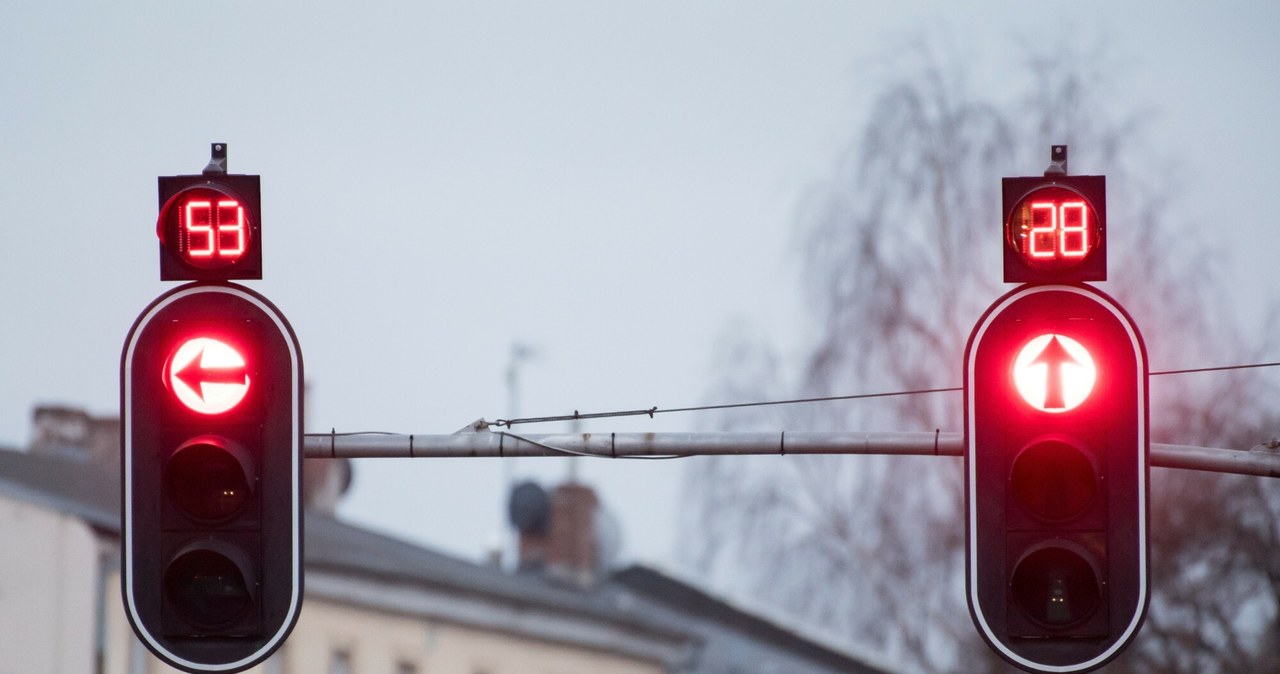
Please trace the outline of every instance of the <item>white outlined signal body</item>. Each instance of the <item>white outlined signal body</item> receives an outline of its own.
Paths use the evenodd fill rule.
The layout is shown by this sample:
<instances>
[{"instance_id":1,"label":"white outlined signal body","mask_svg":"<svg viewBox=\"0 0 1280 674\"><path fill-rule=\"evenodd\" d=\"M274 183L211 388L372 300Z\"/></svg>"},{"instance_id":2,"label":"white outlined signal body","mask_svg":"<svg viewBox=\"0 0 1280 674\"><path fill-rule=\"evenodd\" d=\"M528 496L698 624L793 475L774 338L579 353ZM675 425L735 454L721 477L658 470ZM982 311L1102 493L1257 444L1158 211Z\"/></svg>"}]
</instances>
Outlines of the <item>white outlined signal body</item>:
<instances>
[{"instance_id":1,"label":"white outlined signal body","mask_svg":"<svg viewBox=\"0 0 1280 674\"><path fill-rule=\"evenodd\" d=\"M1148 513L1148 368L1145 347L1135 324L1119 304L1093 287L1082 285L1023 285L994 302L973 328L964 356L966 551L967 598L977 631L1002 657L1027 670L1050 672L1080 672L1099 667L1118 655L1141 627L1149 598ZM1072 625L1021 617L1009 581L1034 545L1056 544L1059 533L1063 539L1077 538L1079 543L1063 544L1095 555L1102 593L1098 608ZM1015 458L1034 446L1078 443L1101 477L1098 498L1086 504L1097 524L1034 523L1011 488ZM1039 526L1045 542L1035 543L1032 531ZM1068 629L1082 626L1086 639Z\"/></svg>"},{"instance_id":2,"label":"white outlined signal body","mask_svg":"<svg viewBox=\"0 0 1280 674\"><path fill-rule=\"evenodd\" d=\"M301 350L288 320L265 297L235 284L191 283L162 294L138 316L125 343L121 361L122 529L122 594L128 618L140 640L160 659L187 672L238 672L262 661L283 643L298 618L303 593L301 492L303 401ZM224 536L228 545L245 544L256 577L247 579L254 606L227 637L185 637L160 587L175 557L192 538L203 540ZM235 453L251 465L249 482L261 492L251 499L247 517L226 524L184 520L166 493L172 493L165 466L189 434L200 440L222 433L242 445Z\"/></svg>"}]
</instances>

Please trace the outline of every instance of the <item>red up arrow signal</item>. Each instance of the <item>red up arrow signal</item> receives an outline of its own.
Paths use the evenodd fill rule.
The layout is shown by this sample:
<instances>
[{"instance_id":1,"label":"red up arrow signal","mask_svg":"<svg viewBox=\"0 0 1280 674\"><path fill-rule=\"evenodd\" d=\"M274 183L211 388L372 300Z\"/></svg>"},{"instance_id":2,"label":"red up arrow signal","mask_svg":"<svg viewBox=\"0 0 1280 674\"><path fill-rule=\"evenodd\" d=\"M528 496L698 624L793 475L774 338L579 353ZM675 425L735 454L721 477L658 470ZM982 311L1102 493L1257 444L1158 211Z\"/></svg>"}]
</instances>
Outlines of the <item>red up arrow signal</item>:
<instances>
[{"instance_id":1,"label":"red up arrow signal","mask_svg":"<svg viewBox=\"0 0 1280 674\"><path fill-rule=\"evenodd\" d=\"M1096 377L1096 370L1092 357L1081 343L1065 335L1043 334L1028 341L1019 352L1014 363L1013 376L1017 389L1027 403L1040 410L1053 413L1060 413L1074 408L1086 399L1092 390Z\"/></svg>"},{"instance_id":2,"label":"red up arrow signal","mask_svg":"<svg viewBox=\"0 0 1280 674\"><path fill-rule=\"evenodd\" d=\"M1063 347L1057 335L1052 335L1042 351L1032 360L1032 364L1044 364L1047 369L1046 373L1045 394L1043 408L1051 410L1061 410L1067 407L1064 401L1064 389L1063 368L1067 365L1079 365L1078 361Z\"/></svg>"}]
</instances>

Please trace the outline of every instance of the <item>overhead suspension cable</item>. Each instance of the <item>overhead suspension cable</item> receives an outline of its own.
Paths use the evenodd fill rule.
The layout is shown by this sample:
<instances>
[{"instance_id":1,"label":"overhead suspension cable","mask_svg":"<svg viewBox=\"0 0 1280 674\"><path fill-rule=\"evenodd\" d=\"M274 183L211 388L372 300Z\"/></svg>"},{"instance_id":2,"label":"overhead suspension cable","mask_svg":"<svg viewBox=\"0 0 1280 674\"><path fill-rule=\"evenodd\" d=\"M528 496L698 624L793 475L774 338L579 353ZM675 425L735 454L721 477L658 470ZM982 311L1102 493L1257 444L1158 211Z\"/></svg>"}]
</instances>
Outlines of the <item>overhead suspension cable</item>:
<instances>
[{"instance_id":1,"label":"overhead suspension cable","mask_svg":"<svg viewBox=\"0 0 1280 674\"><path fill-rule=\"evenodd\" d=\"M812 397L750 402L717 404L671 408L660 408L656 406L647 408L604 412L583 413L576 410L571 414L496 420L491 425L510 428L515 425L636 416L647 416L651 418L658 414L707 411L825 402L871 399L941 393L962 392L962 386L899 391ZM1280 362L1259 363L1158 371L1150 372L1149 376L1159 376L1265 368L1280 366Z\"/></svg>"}]
</instances>

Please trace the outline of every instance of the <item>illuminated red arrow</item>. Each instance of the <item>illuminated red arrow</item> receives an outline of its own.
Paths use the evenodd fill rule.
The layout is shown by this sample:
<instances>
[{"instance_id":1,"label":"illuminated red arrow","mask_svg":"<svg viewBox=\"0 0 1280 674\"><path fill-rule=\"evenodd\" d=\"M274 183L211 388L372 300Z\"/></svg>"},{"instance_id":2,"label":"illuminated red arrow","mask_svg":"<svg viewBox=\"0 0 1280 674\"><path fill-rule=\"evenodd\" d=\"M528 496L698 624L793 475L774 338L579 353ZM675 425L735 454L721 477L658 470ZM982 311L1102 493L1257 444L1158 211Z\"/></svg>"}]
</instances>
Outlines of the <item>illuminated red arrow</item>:
<instances>
[{"instance_id":1,"label":"illuminated red arrow","mask_svg":"<svg viewBox=\"0 0 1280 674\"><path fill-rule=\"evenodd\" d=\"M200 352L179 369L173 373L173 377L181 381L204 400L203 384L246 384L247 368L245 364L212 367L204 365L204 347Z\"/></svg>"},{"instance_id":2,"label":"illuminated red arrow","mask_svg":"<svg viewBox=\"0 0 1280 674\"><path fill-rule=\"evenodd\" d=\"M1054 409L1063 409L1067 407L1064 400L1064 380L1062 374L1062 368L1066 365L1079 365L1078 361L1065 349L1059 341L1057 335L1053 335L1040 353L1032 360L1031 364L1045 364L1047 369L1045 398L1043 408L1047 410Z\"/></svg>"}]
</instances>

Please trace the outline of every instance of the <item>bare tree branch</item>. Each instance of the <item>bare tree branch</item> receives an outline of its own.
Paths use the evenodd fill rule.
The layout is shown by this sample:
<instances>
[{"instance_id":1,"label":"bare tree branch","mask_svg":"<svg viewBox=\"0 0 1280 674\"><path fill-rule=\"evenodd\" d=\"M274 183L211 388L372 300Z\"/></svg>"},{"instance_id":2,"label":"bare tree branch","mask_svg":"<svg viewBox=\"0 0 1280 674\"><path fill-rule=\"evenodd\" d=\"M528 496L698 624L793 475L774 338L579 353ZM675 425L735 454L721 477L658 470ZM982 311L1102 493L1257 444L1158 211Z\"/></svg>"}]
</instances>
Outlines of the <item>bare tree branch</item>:
<instances>
[{"instance_id":1,"label":"bare tree branch","mask_svg":"<svg viewBox=\"0 0 1280 674\"><path fill-rule=\"evenodd\" d=\"M931 388L956 384L966 335L987 304L1004 291L998 281L999 177L1040 171L1052 143L1070 143L1074 172L1107 174L1111 273L1106 290L1123 302L1147 334L1152 364L1209 364L1246 351L1213 303L1201 245L1169 221L1177 189L1151 177L1157 162L1140 141L1147 114L1116 115L1112 98L1096 95L1109 66L1065 47L1028 58L1029 88L1020 98L981 99L967 90L961 61L922 42L904 58L909 65L875 95L866 126L837 165L833 179L808 202L798 230L804 293L815 320L814 339L791 386L782 380L782 361L760 333L736 325L720 350L718 401L775 395L816 396L867 390ZM825 456L708 459L694 465L685 494L694 514L685 525L691 562L708 575L726 579L808 621L841 631L852 644L881 651L910 671L1008 671L973 630L965 603L962 474L956 459ZM1277 671L1280 622L1280 498L1252 477L1157 473L1152 478L1153 595L1148 622L1133 646L1108 668L1115 672L1204 672ZM1153 380L1153 438L1229 446L1253 444L1238 433L1241 418L1267 429L1256 373ZM829 404L724 414L720 428L874 429L923 430L959 428L960 411L952 398L915 396L855 405Z\"/></svg>"}]
</instances>

